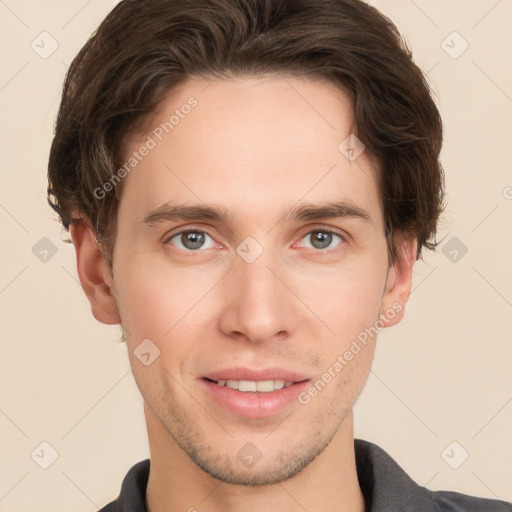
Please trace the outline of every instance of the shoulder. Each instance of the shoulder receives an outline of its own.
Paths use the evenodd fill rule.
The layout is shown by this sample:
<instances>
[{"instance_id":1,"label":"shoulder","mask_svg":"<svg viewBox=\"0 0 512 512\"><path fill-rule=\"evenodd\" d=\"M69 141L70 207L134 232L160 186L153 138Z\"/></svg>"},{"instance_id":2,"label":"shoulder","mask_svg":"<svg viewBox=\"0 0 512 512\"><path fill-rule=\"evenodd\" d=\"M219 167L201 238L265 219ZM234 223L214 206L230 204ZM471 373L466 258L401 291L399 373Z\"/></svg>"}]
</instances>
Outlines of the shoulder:
<instances>
[{"instance_id":1,"label":"shoulder","mask_svg":"<svg viewBox=\"0 0 512 512\"><path fill-rule=\"evenodd\" d=\"M115 500L99 510L98 512L119 512L120 510L118 504L118 500Z\"/></svg>"},{"instance_id":2,"label":"shoulder","mask_svg":"<svg viewBox=\"0 0 512 512\"><path fill-rule=\"evenodd\" d=\"M126 475L122 483L119 495L116 499L99 510L98 512L147 512L145 502L146 489L149 476L150 466L150 459L145 459L132 466Z\"/></svg>"},{"instance_id":3,"label":"shoulder","mask_svg":"<svg viewBox=\"0 0 512 512\"><path fill-rule=\"evenodd\" d=\"M451 491L433 491L417 484L410 477L386 451L374 443L360 439L355 439L355 446L356 464L359 483L365 499L368 512L386 512L398 510L404 512L512 512L512 504L504 501L473 496Z\"/></svg>"},{"instance_id":4,"label":"shoulder","mask_svg":"<svg viewBox=\"0 0 512 512\"><path fill-rule=\"evenodd\" d=\"M432 499L440 512L512 512L512 504L504 501L477 497L450 491L438 491L432 493Z\"/></svg>"}]
</instances>

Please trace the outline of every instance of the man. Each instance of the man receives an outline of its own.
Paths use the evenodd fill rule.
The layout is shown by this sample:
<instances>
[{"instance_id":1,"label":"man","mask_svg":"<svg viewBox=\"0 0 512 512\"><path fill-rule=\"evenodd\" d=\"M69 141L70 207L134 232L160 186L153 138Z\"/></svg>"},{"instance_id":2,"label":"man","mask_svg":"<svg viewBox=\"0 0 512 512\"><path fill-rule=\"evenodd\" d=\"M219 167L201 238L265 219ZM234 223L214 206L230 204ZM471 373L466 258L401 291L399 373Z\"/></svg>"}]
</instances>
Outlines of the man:
<instances>
[{"instance_id":1,"label":"man","mask_svg":"<svg viewBox=\"0 0 512 512\"><path fill-rule=\"evenodd\" d=\"M152 458L135 465L126 475L119 498L105 507L103 511L173 511L312 510L347 512L380 511L512 511L512 504L444 491L435 493L415 484L387 453L372 443L354 438L352 409L369 375L378 330L401 321L411 289L412 268L424 248L435 249L436 224L443 207L443 174L439 159L442 140L441 120L426 83L390 21L360 0L125 0L116 7L76 57L68 72L49 162L49 200L70 232L76 250L78 274L97 321L121 325L135 379L142 395Z\"/></svg>"}]
</instances>

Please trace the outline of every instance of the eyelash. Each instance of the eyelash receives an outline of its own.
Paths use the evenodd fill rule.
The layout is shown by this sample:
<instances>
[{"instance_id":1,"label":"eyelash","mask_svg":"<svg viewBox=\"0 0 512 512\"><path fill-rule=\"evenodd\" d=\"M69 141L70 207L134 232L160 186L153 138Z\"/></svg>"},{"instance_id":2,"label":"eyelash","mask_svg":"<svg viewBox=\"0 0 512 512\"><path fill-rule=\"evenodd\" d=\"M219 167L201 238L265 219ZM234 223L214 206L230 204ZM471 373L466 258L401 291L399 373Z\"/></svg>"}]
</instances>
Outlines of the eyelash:
<instances>
[{"instance_id":1,"label":"eyelash","mask_svg":"<svg viewBox=\"0 0 512 512\"><path fill-rule=\"evenodd\" d=\"M336 250L347 242L347 240L345 236L338 232L328 228L323 228L319 227L309 231L302 235L299 240L303 239L309 235L316 233L332 234L340 238L341 240L339 244L332 248L328 249L323 249L307 248L315 254L328 254ZM164 238L164 244L168 245L172 239L181 235L188 233L200 233L208 235L212 240L216 240L208 232L202 229L189 228L172 234ZM192 250L176 248L181 251L192 254L208 251L210 249L204 249Z\"/></svg>"}]
</instances>

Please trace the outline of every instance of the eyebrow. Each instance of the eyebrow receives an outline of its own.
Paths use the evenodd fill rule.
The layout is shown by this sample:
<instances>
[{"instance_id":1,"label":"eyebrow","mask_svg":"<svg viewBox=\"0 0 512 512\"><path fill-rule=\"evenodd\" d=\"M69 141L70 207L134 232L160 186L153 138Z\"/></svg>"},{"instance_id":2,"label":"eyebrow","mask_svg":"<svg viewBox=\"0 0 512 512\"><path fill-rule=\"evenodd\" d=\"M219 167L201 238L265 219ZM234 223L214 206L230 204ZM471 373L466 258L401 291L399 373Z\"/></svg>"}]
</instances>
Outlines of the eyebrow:
<instances>
[{"instance_id":1,"label":"eyebrow","mask_svg":"<svg viewBox=\"0 0 512 512\"><path fill-rule=\"evenodd\" d=\"M223 206L201 204L189 205L180 205L169 202L158 207L147 214L142 221L145 226L152 227L161 223L172 221L191 221L208 220L230 225L235 217ZM291 207L280 217L279 222L307 221L337 218L350 218L359 219L371 223L371 216L362 208L348 201L326 202L318 203L302 203Z\"/></svg>"}]
</instances>

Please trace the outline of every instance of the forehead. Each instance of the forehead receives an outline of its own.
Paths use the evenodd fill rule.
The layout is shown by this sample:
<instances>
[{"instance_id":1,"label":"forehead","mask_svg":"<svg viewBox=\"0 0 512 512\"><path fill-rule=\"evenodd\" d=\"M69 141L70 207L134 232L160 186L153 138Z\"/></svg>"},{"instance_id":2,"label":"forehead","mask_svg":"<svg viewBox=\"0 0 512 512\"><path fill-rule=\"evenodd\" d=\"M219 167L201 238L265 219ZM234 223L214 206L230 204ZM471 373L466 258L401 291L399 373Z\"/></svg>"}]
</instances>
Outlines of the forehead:
<instances>
[{"instance_id":1,"label":"forehead","mask_svg":"<svg viewBox=\"0 0 512 512\"><path fill-rule=\"evenodd\" d=\"M129 202L131 214L140 219L149 211L167 202L199 201L225 205L238 219L242 215L263 219L268 215L281 216L283 203L289 206L305 198L308 202L349 200L359 204L378 220L381 214L376 179L376 167L364 150L355 161L347 157L345 141L356 132L351 102L344 93L332 84L292 77L265 76L207 81L189 79L171 91L144 125L144 130L132 135L124 148L123 157L126 161L143 146L150 147L125 179L121 204Z\"/></svg>"}]
</instances>

